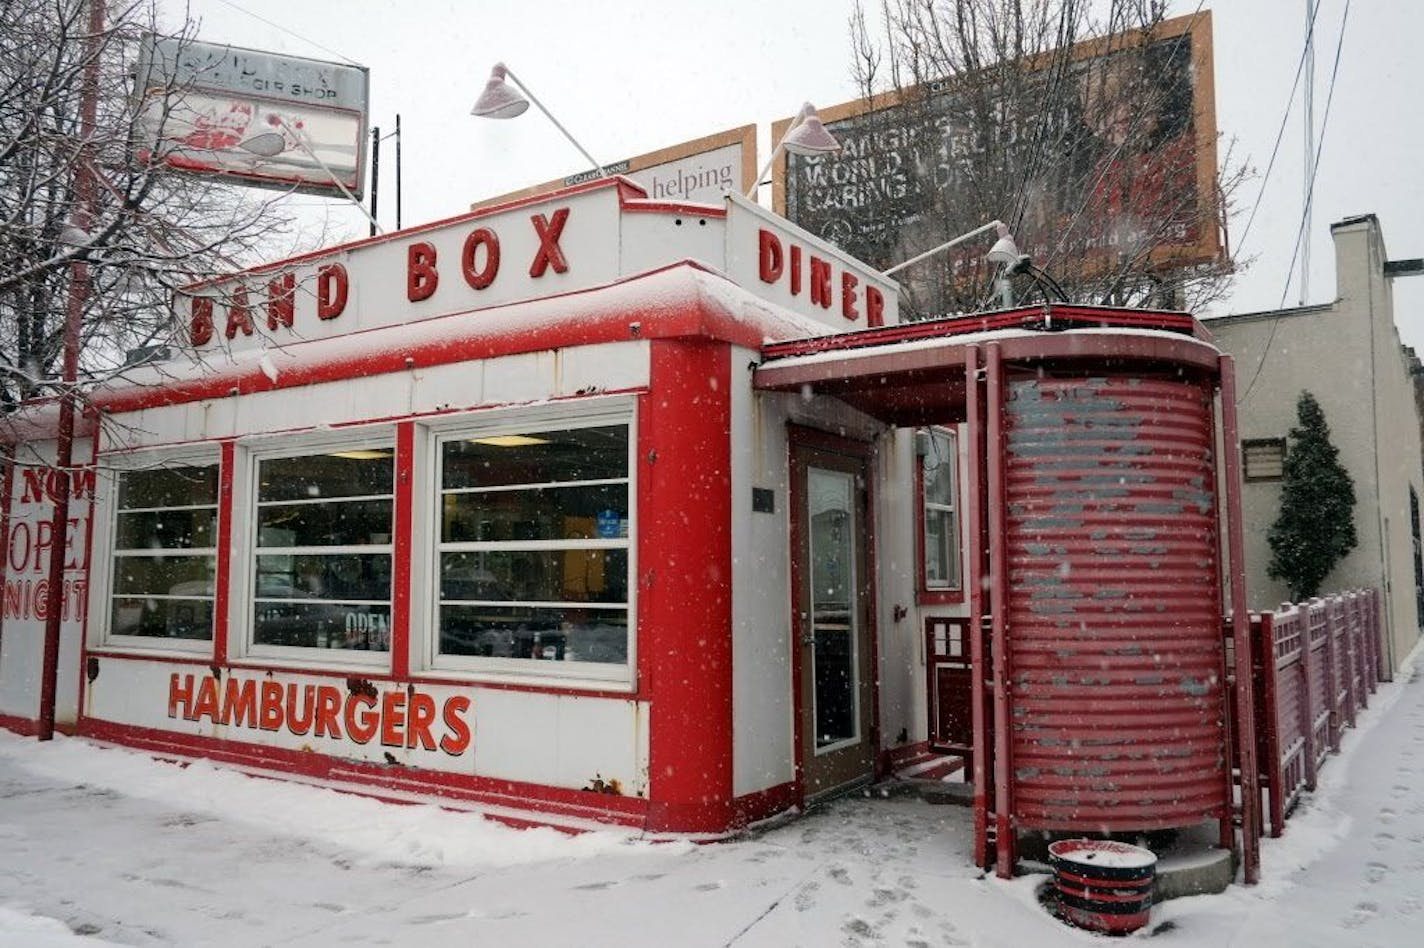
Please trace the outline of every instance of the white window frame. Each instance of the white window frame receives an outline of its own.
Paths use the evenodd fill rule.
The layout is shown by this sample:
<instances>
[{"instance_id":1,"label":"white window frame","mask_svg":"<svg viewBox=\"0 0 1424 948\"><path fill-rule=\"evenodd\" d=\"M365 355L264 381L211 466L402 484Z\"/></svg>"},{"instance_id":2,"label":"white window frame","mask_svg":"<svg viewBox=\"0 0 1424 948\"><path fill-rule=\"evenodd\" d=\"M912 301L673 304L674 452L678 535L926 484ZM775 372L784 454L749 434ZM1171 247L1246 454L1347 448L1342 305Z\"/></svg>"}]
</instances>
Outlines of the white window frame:
<instances>
[{"instance_id":1,"label":"white window frame","mask_svg":"<svg viewBox=\"0 0 1424 948\"><path fill-rule=\"evenodd\" d=\"M91 621L88 638L91 646L116 651L213 655L218 618L217 591L222 582L218 552L225 514L222 508L222 460L219 444L213 443L199 448L146 448L101 455L97 463L94 516L98 518L94 535L97 548L91 551L90 588L88 598L89 615L98 621ZM120 634L112 632L112 595L117 547L119 476L128 472L168 467L197 467L211 465L218 469L218 484L213 505L216 513L213 547L200 549L214 559L212 628L208 639L187 639ZM182 555L199 555L196 550L186 549ZM93 564L101 564L97 571Z\"/></svg>"},{"instance_id":2,"label":"white window frame","mask_svg":"<svg viewBox=\"0 0 1424 948\"><path fill-rule=\"evenodd\" d=\"M400 462L395 424L382 424L308 436L277 435L251 439L239 444L234 464L233 516L235 541L229 606L230 656L235 659L281 666L371 670L391 668L396 643L394 606L398 576L396 557L396 496ZM360 450L390 450L392 458L392 521L390 543L379 545L281 548L294 556L309 553L324 555L344 552L385 553L391 557L390 623L390 649L375 651L255 643L254 638L259 546L257 531L259 467L263 461Z\"/></svg>"},{"instance_id":3,"label":"white window frame","mask_svg":"<svg viewBox=\"0 0 1424 948\"><path fill-rule=\"evenodd\" d=\"M415 483L426 485L426 502L421 506L420 527L413 538L419 549L413 555L414 615L422 615L423 641L412 643L413 651L429 673L467 679L569 687L587 686L605 690L632 690L637 676L637 446L636 401L631 398L612 396L606 398L520 410L493 410L470 413L424 425L424 436L417 434L418 456L425 458L423 475ZM440 540L444 444L454 440L612 425L625 425L628 431L627 477L628 497L628 535L618 541L593 539L574 540L517 541L524 549L625 549L628 566L626 663L620 664L481 656L444 655L440 653L440 555L445 552L475 552L481 549L510 549L511 543L469 541L446 543Z\"/></svg>"},{"instance_id":4,"label":"white window frame","mask_svg":"<svg viewBox=\"0 0 1424 948\"><path fill-rule=\"evenodd\" d=\"M938 435L949 442L949 455L943 460L950 468L950 488L951 500L950 504L932 503L929 498L924 461L930 452L916 458L916 476L919 480L917 495L921 501L918 513L918 526L920 533L920 556L919 573L924 585L924 591L930 593L949 593L963 591L963 540L960 527L960 502L959 435L956 429L943 426L931 426L923 429L927 450ZM929 517L931 511L947 514L953 533L950 543L950 552L953 557L953 576L943 580L932 580L929 573L930 554Z\"/></svg>"}]
</instances>

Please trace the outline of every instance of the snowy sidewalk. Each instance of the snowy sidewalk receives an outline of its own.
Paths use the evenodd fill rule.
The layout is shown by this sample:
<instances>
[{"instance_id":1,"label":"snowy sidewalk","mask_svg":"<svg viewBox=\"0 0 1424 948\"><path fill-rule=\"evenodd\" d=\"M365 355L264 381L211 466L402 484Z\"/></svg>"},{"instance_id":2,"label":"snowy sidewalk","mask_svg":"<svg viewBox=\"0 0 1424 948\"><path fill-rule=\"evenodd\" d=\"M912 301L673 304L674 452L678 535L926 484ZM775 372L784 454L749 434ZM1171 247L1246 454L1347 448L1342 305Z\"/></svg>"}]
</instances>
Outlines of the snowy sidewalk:
<instances>
[{"instance_id":1,"label":"snowy sidewalk","mask_svg":"<svg viewBox=\"0 0 1424 948\"><path fill-rule=\"evenodd\" d=\"M1104 944L1048 917L1034 900L1042 875L1000 883L969 866L969 811L908 798L846 800L751 839L714 845L650 844L612 833L567 838L547 830L512 830L471 816L422 806L393 806L310 787L254 778L202 763L184 769L123 750L63 739L46 746L0 731L0 946L92 948L97 945L607 945L630 946L945 945L1020 946ZM1424 680L1405 672L1400 683L1385 686L1323 772L1320 789L1289 822L1285 838L1263 842L1263 885L1162 904L1141 936L1163 946L1399 946L1416 944L1424 912Z\"/></svg>"}]
</instances>

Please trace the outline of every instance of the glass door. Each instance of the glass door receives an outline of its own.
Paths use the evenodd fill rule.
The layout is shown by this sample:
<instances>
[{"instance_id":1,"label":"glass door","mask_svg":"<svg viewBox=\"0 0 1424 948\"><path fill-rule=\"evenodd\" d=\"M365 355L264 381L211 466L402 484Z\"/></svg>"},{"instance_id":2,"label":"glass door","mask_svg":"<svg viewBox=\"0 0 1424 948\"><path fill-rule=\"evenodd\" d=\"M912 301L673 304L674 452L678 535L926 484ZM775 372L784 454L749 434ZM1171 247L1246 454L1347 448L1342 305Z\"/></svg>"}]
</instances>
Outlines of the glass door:
<instances>
[{"instance_id":1,"label":"glass door","mask_svg":"<svg viewBox=\"0 0 1424 948\"><path fill-rule=\"evenodd\" d=\"M797 593L795 605L800 672L801 765L806 797L813 798L853 786L873 776L872 705L872 650L869 623L868 520L866 513L866 465L864 459L798 446L792 453L797 517L796 560Z\"/></svg>"}]
</instances>

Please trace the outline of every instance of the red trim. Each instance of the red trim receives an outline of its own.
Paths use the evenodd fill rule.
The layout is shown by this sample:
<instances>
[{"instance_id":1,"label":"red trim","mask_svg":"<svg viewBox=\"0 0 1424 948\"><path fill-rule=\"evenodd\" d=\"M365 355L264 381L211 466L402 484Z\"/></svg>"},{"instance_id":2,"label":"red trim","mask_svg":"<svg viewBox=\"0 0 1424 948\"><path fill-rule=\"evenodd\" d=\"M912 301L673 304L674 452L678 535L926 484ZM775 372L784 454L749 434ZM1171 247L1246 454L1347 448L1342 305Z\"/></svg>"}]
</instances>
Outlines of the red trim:
<instances>
[{"instance_id":1,"label":"red trim","mask_svg":"<svg viewBox=\"0 0 1424 948\"><path fill-rule=\"evenodd\" d=\"M710 304L690 272L685 275L685 299L645 294L635 305L616 293L606 300L583 298L607 288L601 287L541 299L439 316L398 325L378 327L344 335L342 345L334 348L327 339L293 343L273 353L280 371L275 382L252 363L186 380L94 392L91 402L107 413L121 413L188 402L283 389L521 353L640 339L696 338L723 341L751 349L759 348L774 325L748 321L720 306ZM588 307L574 311L573 304L555 321L531 315L529 326L518 332L500 328L500 320L484 321L473 317L562 299ZM619 286L660 272L678 270L712 272L697 262L683 261L619 281ZM369 343L363 347L354 342L364 337ZM428 330L439 323L439 333Z\"/></svg>"},{"instance_id":2,"label":"red trim","mask_svg":"<svg viewBox=\"0 0 1424 948\"><path fill-rule=\"evenodd\" d=\"M226 665L230 651L230 618L233 532L235 441L228 439L220 442L218 547L216 564L217 576L214 601L213 662L218 665Z\"/></svg>"},{"instance_id":3,"label":"red trim","mask_svg":"<svg viewBox=\"0 0 1424 948\"><path fill-rule=\"evenodd\" d=\"M645 213L650 212L676 214L714 219L724 219L727 215L726 208L692 202L674 202L651 199L633 199L624 201L621 208L624 212L635 213Z\"/></svg>"},{"instance_id":4,"label":"red trim","mask_svg":"<svg viewBox=\"0 0 1424 948\"><path fill-rule=\"evenodd\" d=\"M396 680L409 677L411 663L411 595L414 511L415 427L412 421L403 421L396 426L394 501L391 640L390 644L391 674Z\"/></svg>"},{"instance_id":5,"label":"red trim","mask_svg":"<svg viewBox=\"0 0 1424 948\"><path fill-rule=\"evenodd\" d=\"M37 735L39 729L37 720L15 715L0 713L0 726L21 736L28 737Z\"/></svg>"},{"instance_id":6,"label":"red trim","mask_svg":"<svg viewBox=\"0 0 1424 948\"><path fill-rule=\"evenodd\" d=\"M218 762L314 778L360 782L352 791L387 790L421 794L524 810L528 818L487 814L493 819L527 826L548 825L561 816L628 826L641 826L649 804L644 799L424 769L397 767L348 760L324 754L290 750L233 740L188 735L88 718L77 732L80 736L107 741L155 754L200 757Z\"/></svg>"},{"instance_id":7,"label":"red trim","mask_svg":"<svg viewBox=\"0 0 1424 948\"><path fill-rule=\"evenodd\" d=\"M1003 461L1005 450L1004 417L1005 383L1000 345L992 342L987 348L986 383L988 552L990 587L990 614L992 618L992 643L994 727L994 767L996 834L996 876L1012 879L1015 870L1016 842L1013 812L1010 727L1010 704L1007 686L1012 672L1008 659L1006 512L1006 490Z\"/></svg>"},{"instance_id":8,"label":"red trim","mask_svg":"<svg viewBox=\"0 0 1424 948\"><path fill-rule=\"evenodd\" d=\"M1237 419L1234 361L1230 355L1221 355L1219 369L1224 471L1223 484L1226 510L1227 556L1233 623L1233 643L1235 667L1236 749L1239 757L1243 878L1248 886L1259 881L1260 804L1259 773L1256 757L1255 700L1253 692L1250 623L1246 593L1241 480L1240 434ZM1274 661L1273 651L1268 660Z\"/></svg>"},{"instance_id":9,"label":"red trim","mask_svg":"<svg viewBox=\"0 0 1424 948\"><path fill-rule=\"evenodd\" d=\"M720 343L657 341L651 351L651 389L659 395L640 400L638 444L638 647L640 678L652 696L649 726L650 800L647 828L654 831L713 832L725 830L732 822L733 741L731 616L731 352Z\"/></svg>"},{"instance_id":10,"label":"red trim","mask_svg":"<svg viewBox=\"0 0 1424 948\"><path fill-rule=\"evenodd\" d=\"M794 808L800 799L796 783L791 781L735 798L732 802L733 826L740 827L749 825Z\"/></svg>"},{"instance_id":11,"label":"red trim","mask_svg":"<svg viewBox=\"0 0 1424 948\"><path fill-rule=\"evenodd\" d=\"M36 736L39 732L39 723L37 719L26 718L22 716L0 713L0 727L24 737ZM58 733L72 736L78 732L74 724L63 722L56 722L54 730Z\"/></svg>"},{"instance_id":12,"label":"red trim","mask_svg":"<svg viewBox=\"0 0 1424 948\"><path fill-rule=\"evenodd\" d=\"M965 359L969 343L948 337L916 346L897 347L888 343L883 348L846 353L840 357L825 356L804 361L769 359L755 370L753 387L763 390L802 391L807 386L825 386L825 391L851 402L856 394L912 381L938 383L958 380L958 368ZM1209 343L1168 333L1126 332L1073 333L1065 332L1005 336L988 341L1000 348L1003 360L1033 364L1057 359L1090 362L1148 362L1160 369L1164 364L1199 370L1204 376L1215 378L1221 353ZM942 391L936 390L936 397L942 399Z\"/></svg>"},{"instance_id":13,"label":"red trim","mask_svg":"<svg viewBox=\"0 0 1424 948\"><path fill-rule=\"evenodd\" d=\"M1050 306L1027 307L981 315L963 316L921 321L769 344L761 351L769 359L873 346L921 339L953 336L1013 328L1047 329L1051 326L1052 330L1098 326L1163 330L1193 335L1198 322L1187 313L1054 304Z\"/></svg>"},{"instance_id":14,"label":"red trim","mask_svg":"<svg viewBox=\"0 0 1424 948\"><path fill-rule=\"evenodd\" d=\"M969 462L962 504L966 512L966 568L964 573L969 599L967 620L970 649L972 738L971 779L973 786L974 860L976 865L986 869L990 862L988 850L988 815L992 797L989 779L991 742L989 709L987 705L985 655L983 639L984 589L982 582L987 545L985 527L985 467L986 455L983 412L983 385L979 378L980 346L970 345L966 353L966 432Z\"/></svg>"}]
</instances>

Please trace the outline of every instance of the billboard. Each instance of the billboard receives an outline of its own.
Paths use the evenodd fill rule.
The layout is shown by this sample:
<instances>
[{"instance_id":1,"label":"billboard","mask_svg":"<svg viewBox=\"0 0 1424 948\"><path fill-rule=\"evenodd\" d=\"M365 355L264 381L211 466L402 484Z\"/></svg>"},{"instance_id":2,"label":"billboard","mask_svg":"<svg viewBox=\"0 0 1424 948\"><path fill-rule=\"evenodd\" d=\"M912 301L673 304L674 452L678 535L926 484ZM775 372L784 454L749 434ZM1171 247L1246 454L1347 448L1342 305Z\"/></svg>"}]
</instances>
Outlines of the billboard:
<instances>
[{"instance_id":1,"label":"billboard","mask_svg":"<svg viewBox=\"0 0 1424 948\"><path fill-rule=\"evenodd\" d=\"M140 133L146 145L139 159L246 184L361 199L365 174L369 86L366 68L150 34L144 38L139 61Z\"/></svg>"},{"instance_id":2,"label":"billboard","mask_svg":"<svg viewBox=\"0 0 1424 948\"><path fill-rule=\"evenodd\" d=\"M631 178L646 190L649 198L662 201L722 204L725 191L745 193L750 189L756 174L755 155L756 125L746 125L661 149L604 166L606 172ZM546 193L598 177L596 171L590 169L581 173L480 201L470 206L473 210Z\"/></svg>"},{"instance_id":3,"label":"billboard","mask_svg":"<svg viewBox=\"0 0 1424 948\"><path fill-rule=\"evenodd\" d=\"M995 218L1009 223L1021 249L1064 281L1104 280L1129 267L1167 280L1223 259L1216 195L1216 142L1210 13L1165 20L1155 29L1091 40L1018 66L990 67L979 75L948 79L819 111L824 123L843 145L838 155L788 156L774 171L773 192L775 207L789 219L880 268L889 267ZM974 308L994 268L981 261L985 248L972 241L950 253L898 272L912 312L932 313ZM790 119L775 124L772 137L779 139Z\"/></svg>"}]
</instances>

